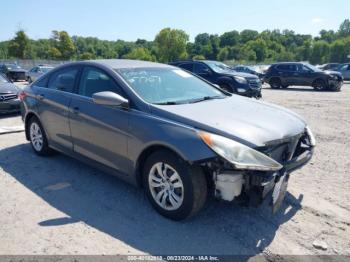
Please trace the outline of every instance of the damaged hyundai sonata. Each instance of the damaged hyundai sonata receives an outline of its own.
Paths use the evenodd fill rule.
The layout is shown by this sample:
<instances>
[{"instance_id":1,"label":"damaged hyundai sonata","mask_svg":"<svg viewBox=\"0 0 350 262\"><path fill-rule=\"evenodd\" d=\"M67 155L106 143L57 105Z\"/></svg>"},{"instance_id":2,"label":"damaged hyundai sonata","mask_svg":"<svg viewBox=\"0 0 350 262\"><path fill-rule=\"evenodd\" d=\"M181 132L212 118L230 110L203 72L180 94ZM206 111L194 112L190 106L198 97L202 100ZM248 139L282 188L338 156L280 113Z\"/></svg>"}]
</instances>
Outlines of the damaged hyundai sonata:
<instances>
[{"instance_id":1,"label":"damaged hyundai sonata","mask_svg":"<svg viewBox=\"0 0 350 262\"><path fill-rule=\"evenodd\" d=\"M204 205L207 197L211 195L227 201L240 200L256 205L270 200L273 212L277 211L283 200L291 172L307 163L312 157L315 139L309 127L298 115L286 109L274 105L228 93L206 81L178 68L168 65L141 61L121 60L97 60L65 64L43 76L29 86L20 94L23 118L26 130L25 134L37 155L47 155L53 150L59 151L86 162L133 184L143 187L153 207L162 215L173 220L182 220L197 213Z\"/></svg>"}]
</instances>

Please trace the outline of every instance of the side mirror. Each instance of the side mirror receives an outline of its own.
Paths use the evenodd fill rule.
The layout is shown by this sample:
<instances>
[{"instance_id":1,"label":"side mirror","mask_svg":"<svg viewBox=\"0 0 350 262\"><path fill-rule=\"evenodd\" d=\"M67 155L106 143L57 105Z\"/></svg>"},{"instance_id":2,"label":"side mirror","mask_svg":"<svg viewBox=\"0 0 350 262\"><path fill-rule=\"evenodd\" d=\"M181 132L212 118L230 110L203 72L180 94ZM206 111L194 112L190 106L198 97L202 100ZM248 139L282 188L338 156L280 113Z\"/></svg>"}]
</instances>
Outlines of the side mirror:
<instances>
[{"instance_id":1,"label":"side mirror","mask_svg":"<svg viewBox=\"0 0 350 262\"><path fill-rule=\"evenodd\" d=\"M111 106L119 106L127 108L129 107L129 101L123 97L113 92L109 91L106 91L102 92L98 92L93 94L92 97L94 103L97 104Z\"/></svg>"}]
</instances>

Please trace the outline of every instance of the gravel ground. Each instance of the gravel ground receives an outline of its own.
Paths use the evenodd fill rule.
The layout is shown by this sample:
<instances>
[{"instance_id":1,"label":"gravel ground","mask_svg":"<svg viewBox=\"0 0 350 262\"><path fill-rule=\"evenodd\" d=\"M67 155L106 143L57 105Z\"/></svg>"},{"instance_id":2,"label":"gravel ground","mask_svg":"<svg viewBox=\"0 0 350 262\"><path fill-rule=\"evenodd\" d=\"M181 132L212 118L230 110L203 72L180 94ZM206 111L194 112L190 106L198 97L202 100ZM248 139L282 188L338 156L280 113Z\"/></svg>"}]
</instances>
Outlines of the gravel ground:
<instances>
[{"instance_id":1,"label":"gravel ground","mask_svg":"<svg viewBox=\"0 0 350 262\"><path fill-rule=\"evenodd\" d=\"M135 188L101 172L60 154L47 158L42 158L34 155L22 132L0 135L0 255L19 254L148 254L242 254L253 256L263 253L266 257L274 257L278 254L343 254L350 255L350 189L350 84L345 84L341 93L324 92L320 93L306 88L292 88L285 90L263 89L263 100L279 104L295 111L304 117L310 125L316 136L318 144L312 162L291 176L287 196L281 212L273 216L270 209L265 206L258 208L246 208L233 203L228 203L211 200L200 214L191 220L183 222L172 222L160 216L152 209L141 190ZM0 117L0 126L17 125L21 124L20 117Z\"/></svg>"}]
</instances>

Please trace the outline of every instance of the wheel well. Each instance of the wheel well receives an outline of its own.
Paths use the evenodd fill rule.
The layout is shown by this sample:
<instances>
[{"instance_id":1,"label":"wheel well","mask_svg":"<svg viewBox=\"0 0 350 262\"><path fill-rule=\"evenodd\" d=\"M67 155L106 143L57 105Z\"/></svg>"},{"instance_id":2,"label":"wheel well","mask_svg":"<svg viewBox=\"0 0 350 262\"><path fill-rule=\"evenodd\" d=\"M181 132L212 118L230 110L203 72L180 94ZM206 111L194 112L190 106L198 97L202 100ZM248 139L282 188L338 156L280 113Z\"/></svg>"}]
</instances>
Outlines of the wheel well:
<instances>
[{"instance_id":1,"label":"wheel well","mask_svg":"<svg viewBox=\"0 0 350 262\"><path fill-rule=\"evenodd\" d=\"M178 153L166 146L160 145L154 145L147 148L142 152L138 158L136 166L136 174L137 184L142 187L142 171L145 163L148 157L155 152L160 150L164 150L169 152L181 158L181 157Z\"/></svg>"},{"instance_id":2,"label":"wheel well","mask_svg":"<svg viewBox=\"0 0 350 262\"><path fill-rule=\"evenodd\" d=\"M323 81L321 82L325 83L327 82L323 79L321 78L317 78L312 82L312 86L318 81Z\"/></svg>"},{"instance_id":3,"label":"wheel well","mask_svg":"<svg viewBox=\"0 0 350 262\"><path fill-rule=\"evenodd\" d=\"M280 78L281 77L273 76L275 77L271 77L269 80L269 83L274 80L280 80L278 81L282 82Z\"/></svg>"},{"instance_id":4,"label":"wheel well","mask_svg":"<svg viewBox=\"0 0 350 262\"><path fill-rule=\"evenodd\" d=\"M30 140L29 135L28 125L31 118L35 117L37 116L33 113L28 113L25 119L25 133L26 139L29 141Z\"/></svg>"}]
</instances>

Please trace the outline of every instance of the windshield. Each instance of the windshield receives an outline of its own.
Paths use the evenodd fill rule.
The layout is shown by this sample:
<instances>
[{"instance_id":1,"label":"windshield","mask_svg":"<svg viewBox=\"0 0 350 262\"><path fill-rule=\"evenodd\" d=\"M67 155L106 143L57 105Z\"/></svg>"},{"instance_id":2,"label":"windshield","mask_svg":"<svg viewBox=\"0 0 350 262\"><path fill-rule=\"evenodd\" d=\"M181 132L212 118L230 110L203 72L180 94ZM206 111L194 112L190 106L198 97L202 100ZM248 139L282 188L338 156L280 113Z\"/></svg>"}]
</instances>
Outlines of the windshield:
<instances>
[{"instance_id":1,"label":"windshield","mask_svg":"<svg viewBox=\"0 0 350 262\"><path fill-rule=\"evenodd\" d=\"M180 69L166 68L128 68L126 69L120 69L116 70L129 84L138 95L147 102L155 104L180 104L198 102L210 99L225 98L227 95L200 79Z\"/></svg>"},{"instance_id":2,"label":"windshield","mask_svg":"<svg viewBox=\"0 0 350 262\"><path fill-rule=\"evenodd\" d=\"M52 67L42 67L40 68L43 73L46 73L52 69L54 68Z\"/></svg>"},{"instance_id":3,"label":"windshield","mask_svg":"<svg viewBox=\"0 0 350 262\"><path fill-rule=\"evenodd\" d=\"M306 64L304 65L312 70L312 71L317 72L322 72L322 70L310 64Z\"/></svg>"},{"instance_id":4,"label":"windshield","mask_svg":"<svg viewBox=\"0 0 350 262\"><path fill-rule=\"evenodd\" d=\"M228 66L225 64L221 62L211 61L206 61L205 63L214 71L217 73L223 73L232 72L232 69Z\"/></svg>"}]
</instances>

